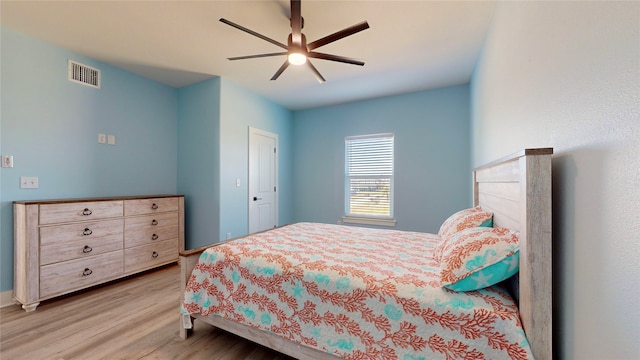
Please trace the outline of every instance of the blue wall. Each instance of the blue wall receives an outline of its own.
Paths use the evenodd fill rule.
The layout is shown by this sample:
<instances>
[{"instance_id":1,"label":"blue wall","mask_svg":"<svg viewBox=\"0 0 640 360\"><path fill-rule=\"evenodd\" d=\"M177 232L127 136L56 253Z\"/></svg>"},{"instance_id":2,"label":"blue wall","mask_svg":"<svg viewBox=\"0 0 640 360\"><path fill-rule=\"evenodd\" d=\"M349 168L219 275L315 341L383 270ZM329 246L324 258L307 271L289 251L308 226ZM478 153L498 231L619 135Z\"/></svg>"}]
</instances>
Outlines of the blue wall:
<instances>
[{"instance_id":1,"label":"blue wall","mask_svg":"<svg viewBox=\"0 0 640 360\"><path fill-rule=\"evenodd\" d=\"M179 118L178 135L178 192L185 194L186 218L186 248L200 247L225 239L228 232L233 237L248 234L248 141L249 127L255 127L278 135L280 152L278 172L279 188L278 196L279 208L279 224L292 222L292 172L291 168L292 148L292 115L290 111L255 94L226 79L216 78L178 89ZM236 186L236 179L240 179L240 187Z\"/></svg>"},{"instance_id":2,"label":"blue wall","mask_svg":"<svg viewBox=\"0 0 640 360\"><path fill-rule=\"evenodd\" d=\"M185 240L187 249L199 247L209 244L218 240L217 236L220 226L220 181L220 78L214 78L178 90L178 175L178 193L185 195Z\"/></svg>"},{"instance_id":3,"label":"blue wall","mask_svg":"<svg viewBox=\"0 0 640 360\"><path fill-rule=\"evenodd\" d=\"M222 79L221 105L220 150L220 239L224 239L227 233L231 233L232 237L248 234L248 171L249 127L254 127L278 135L278 145L279 149L278 162L278 225L286 224L293 221L292 208L292 185L293 181L292 158L293 154L292 123L292 112L265 99L247 90L227 79ZM236 188L236 179L241 179L241 186Z\"/></svg>"},{"instance_id":4,"label":"blue wall","mask_svg":"<svg viewBox=\"0 0 640 360\"><path fill-rule=\"evenodd\" d=\"M248 232L248 128L253 127L277 134L279 138L278 180L279 224L301 221L336 223L343 215L344 136L393 131L396 141L395 213L399 229L434 231L451 212L470 205L469 86L459 86L304 111L292 112L257 95L226 79L215 78L180 89L174 89L12 31L2 27L0 153L14 156L15 168L1 168L0 185L0 292L13 288L13 220L12 201L19 200L175 193L186 194L186 247L193 248L224 239L227 232L237 237ZM102 70L102 89L95 89L67 81L67 58ZM18 189L19 176L39 176L40 189ZM97 133L116 135L116 146L97 144ZM235 187L236 179L241 179L241 187Z\"/></svg>"},{"instance_id":5,"label":"blue wall","mask_svg":"<svg viewBox=\"0 0 640 360\"><path fill-rule=\"evenodd\" d=\"M294 112L294 147L293 168L295 173L294 182L294 221L308 221L335 223L340 220L344 212L344 140L346 136L394 132L395 160L394 190L395 194L394 207L397 229L419 231L437 232L441 223L453 212L471 205L469 106L469 87L464 85L309 110Z\"/></svg>"},{"instance_id":6,"label":"blue wall","mask_svg":"<svg viewBox=\"0 0 640 360\"><path fill-rule=\"evenodd\" d=\"M172 193L176 192L177 136L177 97L174 89L12 31L2 27L1 38L1 154L14 156L14 168L1 168L1 176L0 285L0 291L11 290L13 283L13 220L12 201L19 200ZM68 58L101 69L102 87L97 89L67 81L67 64ZM19 176L39 176L39 189L19 189ZM116 135L116 145L97 144L98 133Z\"/></svg>"}]
</instances>

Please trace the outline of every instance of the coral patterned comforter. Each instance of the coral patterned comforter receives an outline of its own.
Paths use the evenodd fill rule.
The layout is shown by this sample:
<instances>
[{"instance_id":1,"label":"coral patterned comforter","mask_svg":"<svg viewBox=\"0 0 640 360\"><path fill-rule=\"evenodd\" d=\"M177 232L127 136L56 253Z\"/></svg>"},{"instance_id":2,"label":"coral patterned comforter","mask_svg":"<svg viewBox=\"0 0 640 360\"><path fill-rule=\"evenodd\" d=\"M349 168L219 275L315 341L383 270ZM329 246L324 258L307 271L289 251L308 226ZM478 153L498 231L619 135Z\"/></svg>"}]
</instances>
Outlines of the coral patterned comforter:
<instances>
[{"instance_id":1,"label":"coral patterned comforter","mask_svg":"<svg viewBox=\"0 0 640 360\"><path fill-rule=\"evenodd\" d=\"M491 288L465 293L457 293L441 287L438 275L439 264L430 256L434 247L442 239L434 234L310 223L297 223L216 246L203 252L188 282L181 310L182 315L198 313L219 316L278 334L287 339L350 359L531 359L532 355L522 328L515 303L503 289Z\"/></svg>"}]
</instances>

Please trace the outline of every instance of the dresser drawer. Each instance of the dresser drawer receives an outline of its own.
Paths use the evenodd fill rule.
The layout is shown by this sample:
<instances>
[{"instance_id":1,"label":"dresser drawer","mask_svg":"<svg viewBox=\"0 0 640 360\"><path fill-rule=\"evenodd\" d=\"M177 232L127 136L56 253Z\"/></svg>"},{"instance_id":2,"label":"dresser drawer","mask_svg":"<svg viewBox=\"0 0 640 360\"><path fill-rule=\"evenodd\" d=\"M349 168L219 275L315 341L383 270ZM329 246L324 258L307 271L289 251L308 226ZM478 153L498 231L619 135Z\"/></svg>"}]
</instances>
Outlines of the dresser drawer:
<instances>
[{"instance_id":1,"label":"dresser drawer","mask_svg":"<svg viewBox=\"0 0 640 360\"><path fill-rule=\"evenodd\" d=\"M150 214L171 211L179 211L179 197L169 197L167 198L155 198L145 199L125 200L125 216L144 214Z\"/></svg>"},{"instance_id":2,"label":"dresser drawer","mask_svg":"<svg viewBox=\"0 0 640 360\"><path fill-rule=\"evenodd\" d=\"M125 263L125 273L140 271L178 260L178 241L177 240L167 240L152 244L139 246L125 249L124 251Z\"/></svg>"},{"instance_id":3,"label":"dresser drawer","mask_svg":"<svg viewBox=\"0 0 640 360\"><path fill-rule=\"evenodd\" d=\"M123 272L123 251L114 251L111 252L83 259L73 260L49 265L41 266L40 271L40 296L41 298L64 293L83 288L122 276Z\"/></svg>"},{"instance_id":4,"label":"dresser drawer","mask_svg":"<svg viewBox=\"0 0 640 360\"><path fill-rule=\"evenodd\" d=\"M39 219L40 224L49 224L101 219L123 216L123 201L100 201L96 202L82 202L72 203L50 204L40 204Z\"/></svg>"},{"instance_id":5,"label":"dresser drawer","mask_svg":"<svg viewBox=\"0 0 640 360\"><path fill-rule=\"evenodd\" d=\"M57 242L41 245L40 252L40 265L46 265L76 259L91 257L101 254L123 249L123 235L120 233L106 236L90 238L64 242Z\"/></svg>"},{"instance_id":6,"label":"dresser drawer","mask_svg":"<svg viewBox=\"0 0 640 360\"><path fill-rule=\"evenodd\" d=\"M162 213L160 214L125 218L125 247L129 247L158 242L171 239L177 239L179 234L179 213Z\"/></svg>"},{"instance_id":7,"label":"dresser drawer","mask_svg":"<svg viewBox=\"0 0 640 360\"><path fill-rule=\"evenodd\" d=\"M57 243L79 240L93 239L118 234L122 237L124 229L124 223L123 219L113 219L104 221L86 222L63 225L51 226L44 226L40 228L40 240L41 246L48 245L54 245Z\"/></svg>"}]
</instances>

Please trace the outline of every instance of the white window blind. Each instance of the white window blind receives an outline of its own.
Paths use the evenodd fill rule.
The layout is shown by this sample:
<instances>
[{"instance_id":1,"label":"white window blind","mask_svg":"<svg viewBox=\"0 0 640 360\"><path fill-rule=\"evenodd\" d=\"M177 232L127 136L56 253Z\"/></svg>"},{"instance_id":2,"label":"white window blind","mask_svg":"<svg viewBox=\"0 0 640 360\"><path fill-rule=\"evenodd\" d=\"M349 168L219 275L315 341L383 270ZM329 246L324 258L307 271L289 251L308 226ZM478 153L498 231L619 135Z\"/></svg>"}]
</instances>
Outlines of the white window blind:
<instances>
[{"instance_id":1,"label":"white window blind","mask_svg":"<svg viewBox=\"0 0 640 360\"><path fill-rule=\"evenodd\" d=\"M346 217L365 217L385 219L393 219L393 175L394 171L393 160L394 138L393 134L377 134L373 135L346 137L345 142L346 166L345 173L345 211Z\"/></svg>"}]
</instances>

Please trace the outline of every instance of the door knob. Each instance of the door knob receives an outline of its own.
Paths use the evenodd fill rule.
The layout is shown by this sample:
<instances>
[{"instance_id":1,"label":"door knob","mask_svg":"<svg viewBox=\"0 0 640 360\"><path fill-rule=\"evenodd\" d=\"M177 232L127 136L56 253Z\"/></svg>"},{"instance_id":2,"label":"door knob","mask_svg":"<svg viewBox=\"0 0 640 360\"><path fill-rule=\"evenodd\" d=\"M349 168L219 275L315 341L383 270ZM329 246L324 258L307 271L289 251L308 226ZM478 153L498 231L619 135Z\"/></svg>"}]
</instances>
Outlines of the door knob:
<instances>
[{"instance_id":1,"label":"door knob","mask_svg":"<svg viewBox=\"0 0 640 360\"><path fill-rule=\"evenodd\" d=\"M253 196L253 201L262 200L262 198L254 197Z\"/></svg>"}]
</instances>

